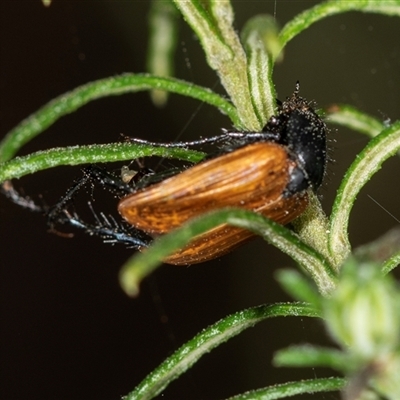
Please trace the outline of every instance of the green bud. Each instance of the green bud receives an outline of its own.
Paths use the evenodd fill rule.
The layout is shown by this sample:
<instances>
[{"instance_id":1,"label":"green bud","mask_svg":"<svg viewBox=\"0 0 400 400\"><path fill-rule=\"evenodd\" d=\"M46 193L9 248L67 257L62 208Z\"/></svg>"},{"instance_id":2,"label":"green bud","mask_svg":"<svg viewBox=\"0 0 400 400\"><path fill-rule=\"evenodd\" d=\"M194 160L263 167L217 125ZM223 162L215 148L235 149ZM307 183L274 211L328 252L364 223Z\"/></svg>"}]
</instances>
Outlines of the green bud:
<instances>
[{"instance_id":1,"label":"green bud","mask_svg":"<svg viewBox=\"0 0 400 400\"><path fill-rule=\"evenodd\" d=\"M328 328L333 338L353 356L361 362L366 362L380 359L385 355L393 352L398 348L400 336L400 295L391 277L382 275L377 265L367 263L359 264L353 259L349 259L344 266L341 278L336 289L330 298L325 301L324 312Z\"/></svg>"}]
</instances>

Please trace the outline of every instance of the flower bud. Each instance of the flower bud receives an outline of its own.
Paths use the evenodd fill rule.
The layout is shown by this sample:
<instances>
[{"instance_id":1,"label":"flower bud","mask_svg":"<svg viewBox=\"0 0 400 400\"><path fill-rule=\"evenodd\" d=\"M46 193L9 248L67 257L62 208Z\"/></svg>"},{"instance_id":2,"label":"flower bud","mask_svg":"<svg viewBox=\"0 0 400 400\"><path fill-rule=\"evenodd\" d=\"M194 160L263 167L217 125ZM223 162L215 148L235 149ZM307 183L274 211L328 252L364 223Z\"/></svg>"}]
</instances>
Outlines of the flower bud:
<instances>
[{"instance_id":1,"label":"flower bud","mask_svg":"<svg viewBox=\"0 0 400 400\"><path fill-rule=\"evenodd\" d=\"M367 263L359 264L353 259L349 259L344 266L341 278L336 289L330 298L325 301L324 308L324 313L330 333L341 347L347 347L347 351L362 362L375 360L398 349L400 337L400 295L391 277L382 275L377 265Z\"/></svg>"}]
</instances>

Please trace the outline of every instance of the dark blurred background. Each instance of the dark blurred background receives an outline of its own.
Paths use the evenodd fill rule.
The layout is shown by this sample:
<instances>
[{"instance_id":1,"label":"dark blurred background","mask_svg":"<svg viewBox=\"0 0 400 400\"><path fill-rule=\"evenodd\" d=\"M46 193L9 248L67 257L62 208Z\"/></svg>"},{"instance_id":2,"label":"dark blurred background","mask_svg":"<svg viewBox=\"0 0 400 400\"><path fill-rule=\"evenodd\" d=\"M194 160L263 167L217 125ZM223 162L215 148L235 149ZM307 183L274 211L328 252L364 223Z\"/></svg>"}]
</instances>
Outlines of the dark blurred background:
<instances>
[{"instance_id":1,"label":"dark blurred background","mask_svg":"<svg viewBox=\"0 0 400 400\"><path fill-rule=\"evenodd\" d=\"M47 233L44 219L0 198L1 266L1 362L0 395L1 399L117 399L131 390L168 355L202 329L229 314L255 305L289 300L274 281L274 270L295 265L291 260L261 240L257 240L218 260L190 267L163 266L142 284L140 297L129 299L117 284L118 269L132 253L121 246L112 247L79 232L74 239L66 239ZM1 1L1 101L0 116L2 137L23 119L53 98L87 82L125 72L141 72L145 70L148 1L56 1L47 9L38 1ZM322 20L287 45L284 62L277 66L274 75L278 95L282 99L291 94L297 79L301 82L301 95L323 107L339 102L351 104L383 120L400 118L400 24L398 19L372 14L349 13ZM20 155L57 146L117 142L120 133L157 141L173 141L179 133L184 140L218 134L221 127L230 128L229 120L211 107L173 94L166 108L156 109L145 92L98 100L63 118L22 149ZM275 369L271 366L272 351L294 343L313 342L326 343L327 339L320 322L297 318L269 320L245 332L204 357L188 372L165 391L163 399L219 399L254 388L301 378L323 377L330 371ZM399 223L372 200L369 195L399 219L399 158L393 157L358 196L351 218L350 235L354 247L372 240ZM356 155L367 144L367 138L342 128L332 127L334 160L321 193L325 210L329 213L340 179ZM176 76L223 92L214 73L206 64L197 40L182 20L176 59ZM61 167L25 177L14 184L33 196L42 195L51 205L80 174L80 167ZM274 13L282 25L315 2L234 1L237 30L241 29L247 19L258 13ZM340 396L336 393L314 396L320 399L334 399Z\"/></svg>"}]
</instances>

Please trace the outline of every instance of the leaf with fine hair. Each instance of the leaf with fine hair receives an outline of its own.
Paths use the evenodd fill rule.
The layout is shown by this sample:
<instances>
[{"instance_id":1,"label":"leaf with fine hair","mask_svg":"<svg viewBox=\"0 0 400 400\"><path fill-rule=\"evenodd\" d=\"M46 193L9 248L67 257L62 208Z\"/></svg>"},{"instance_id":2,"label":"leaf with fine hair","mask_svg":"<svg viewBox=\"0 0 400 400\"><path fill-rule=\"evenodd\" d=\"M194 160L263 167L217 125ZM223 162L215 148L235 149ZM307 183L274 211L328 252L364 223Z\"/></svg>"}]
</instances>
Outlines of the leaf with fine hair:
<instances>
[{"instance_id":1,"label":"leaf with fine hair","mask_svg":"<svg viewBox=\"0 0 400 400\"><path fill-rule=\"evenodd\" d=\"M176 6L180 11L188 24L192 27L199 39L206 56L207 61L210 67L217 72L221 82L236 108L239 117L240 123L237 127L249 131L257 132L261 130L262 126L255 113L252 103L250 90L247 75L247 63L246 56L237 34L233 26L233 11L230 2L226 0L211 0L206 3L198 0L192 0L184 1L174 0Z\"/></svg>"},{"instance_id":2,"label":"leaf with fine hair","mask_svg":"<svg viewBox=\"0 0 400 400\"><path fill-rule=\"evenodd\" d=\"M373 262L382 265L382 273L387 274L388 273L400 264L400 225L395 227L374 241L361 246L355 249L353 253L354 257L360 262Z\"/></svg>"},{"instance_id":3,"label":"leaf with fine hair","mask_svg":"<svg viewBox=\"0 0 400 400\"><path fill-rule=\"evenodd\" d=\"M195 163L201 161L206 154L198 151L179 148L170 148L139 144L123 143L115 143L112 144L77 146L58 148L53 148L48 150L35 152L23 157L16 157L6 162L0 164L0 183L8 179L19 178L25 175L50 168L63 165L76 165L92 163L114 162L116 161L131 160L143 157L154 156L179 159Z\"/></svg>"},{"instance_id":4,"label":"leaf with fine hair","mask_svg":"<svg viewBox=\"0 0 400 400\"><path fill-rule=\"evenodd\" d=\"M309 305L301 303L279 303L271 305L265 305L259 306L235 313L227 317L205 329L188 342L179 348L173 355L168 358L139 384L134 391L123 397L124 400L140 400L151 399L164 390L172 381L176 379L188 369L204 355L209 352L214 348L234 337L246 329L252 327L258 323L268 318L280 316L289 316L318 317L318 313Z\"/></svg>"},{"instance_id":5,"label":"leaf with fine hair","mask_svg":"<svg viewBox=\"0 0 400 400\"><path fill-rule=\"evenodd\" d=\"M152 75L167 77L174 75L174 55L177 45L178 13L176 8L171 0L152 0L148 19L149 25L149 38L147 60L147 69ZM164 106L168 97L168 91L157 89L152 89L150 92L153 103L158 106Z\"/></svg>"},{"instance_id":6,"label":"leaf with fine hair","mask_svg":"<svg viewBox=\"0 0 400 400\"><path fill-rule=\"evenodd\" d=\"M293 298L299 301L303 301L313 305L316 309L320 309L322 307L321 300L321 296L318 292L316 288L309 279L302 274L298 271L293 269L281 269L276 272L275 276L278 281L284 290Z\"/></svg>"},{"instance_id":7,"label":"leaf with fine hair","mask_svg":"<svg viewBox=\"0 0 400 400\"><path fill-rule=\"evenodd\" d=\"M311 8L306 10L298 15L286 24L282 29L279 36L282 47L283 49L287 44L287 43L303 31L320 20L336 14L352 11L356 11L372 13L376 13L394 16L400 16L400 0L383 1L369 0L348 0L344 1L330 0L317 5Z\"/></svg>"},{"instance_id":8,"label":"leaf with fine hair","mask_svg":"<svg viewBox=\"0 0 400 400\"><path fill-rule=\"evenodd\" d=\"M131 296L136 296L139 292L139 285L142 279L148 275L161 264L163 259L177 250L184 247L192 238L205 232L219 225L226 223L230 225L247 229L261 236L266 240L287 254L308 272L322 294L328 294L335 288L336 280L336 274L328 262L316 251L300 240L298 236L287 228L254 212L241 209L223 209L206 214L201 217L188 222L180 228L156 240L152 246L143 253L137 254L127 261L120 271L120 283L125 292Z\"/></svg>"},{"instance_id":9,"label":"leaf with fine hair","mask_svg":"<svg viewBox=\"0 0 400 400\"><path fill-rule=\"evenodd\" d=\"M329 378L325 378L305 380L294 382L289 382L275 385L247 392L246 393L234 396L225 400L272 400L281 399L297 395L336 391L342 390L346 384L346 380L342 378L333 377Z\"/></svg>"},{"instance_id":10,"label":"leaf with fine hair","mask_svg":"<svg viewBox=\"0 0 400 400\"><path fill-rule=\"evenodd\" d=\"M124 74L119 76L97 80L81 86L52 100L34 113L24 120L7 134L0 143L0 162L6 161L13 157L20 148L57 121L61 117L75 111L91 101L108 96L120 95L125 93L142 91L152 89L160 89L194 98L218 108L229 117L235 126L239 126L240 123L235 109L230 102L210 90L178 79L152 76L148 74Z\"/></svg>"},{"instance_id":11,"label":"leaf with fine hair","mask_svg":"<svg viewBox=\"0 0 400 400\"><path fill-rule=\"evenodd\" d=\"M277 29L276 24L271 16L256 16L248 21L242 31L241 35L248 60L247 72L253 106L261 126L264 126L270 117L276 114L275 103L276 94L272 79L272 71L273 67L272 60L270 53L269 43L273 42L273 38L277 38Z\"/></svg>"},{"instance_id":12,"label":"leaf with fine hair","mask_svg":"<svg viewBox=\"0 0 400 400\"><path fill-rule=\"evenodd\" d=\"M327 120L328 122L344 126L355 131L366 135L372 138L378 135L385 127L384 123L377 119L365 113L350 105L344 104L335 104L327 109Z\"/></svg>"},{"instance_id":13,"label":"leaf with fine hair","mask_svg":"<svg viewBox=\"0 0 400 400\"><path fill-rule=\"evenodd\" d=\"M391 126L383 130L380 134L370 141L363 151L359 154L346 173L339 188L333 207L330 221L329 244L331 255L335 258L337 265L341 265L344 260L350 254L350 243L348 237L348 225L350 212L355 201L356 197L362 188L375 173L380 169L383 162L400 150L400 121L398 121Z\"/></svg>"},{"instance_id":14,"label":"leaf with fine hair","mask_svg":"<svg viewBox=\"0 0 400 400\"><path fill-rule=\"evenodd\" d=\"M273 362L275 366L282 367L325 367L334 369L343 373L349 372L349 366L352 365L347 354L340 350L332 348L322 347L307 345L299 345L280 350L275 353Z\"/></svg>"}]
</instances>

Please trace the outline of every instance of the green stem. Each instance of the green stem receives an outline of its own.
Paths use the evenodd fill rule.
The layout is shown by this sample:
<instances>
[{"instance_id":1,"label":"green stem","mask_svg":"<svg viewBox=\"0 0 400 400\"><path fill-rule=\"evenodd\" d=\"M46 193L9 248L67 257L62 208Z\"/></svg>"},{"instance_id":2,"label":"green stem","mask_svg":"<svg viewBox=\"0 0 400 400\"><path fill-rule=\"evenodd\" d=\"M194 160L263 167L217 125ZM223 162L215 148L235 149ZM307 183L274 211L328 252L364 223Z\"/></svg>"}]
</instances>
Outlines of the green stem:
<instances>
[{"instance_id":1,"label":"green stem","mask_svg":"<svg viewBox=\"0 0 400 400\"><path fill-rule=\"evenodd\" d=\"M256 115L252 105L252 100L247 75L247 59L239 38L233 26L233 12L229 0L211 0L206 9L205 2L197 0L184 1L174 0L175 5L180 11L188 24L192 27L199 39L206 55L209 66L218 73L221 82L233 103L236 107L240 121L240 127L249 131L260 131L262 126Z\"/></svg>"}]
</instances>

